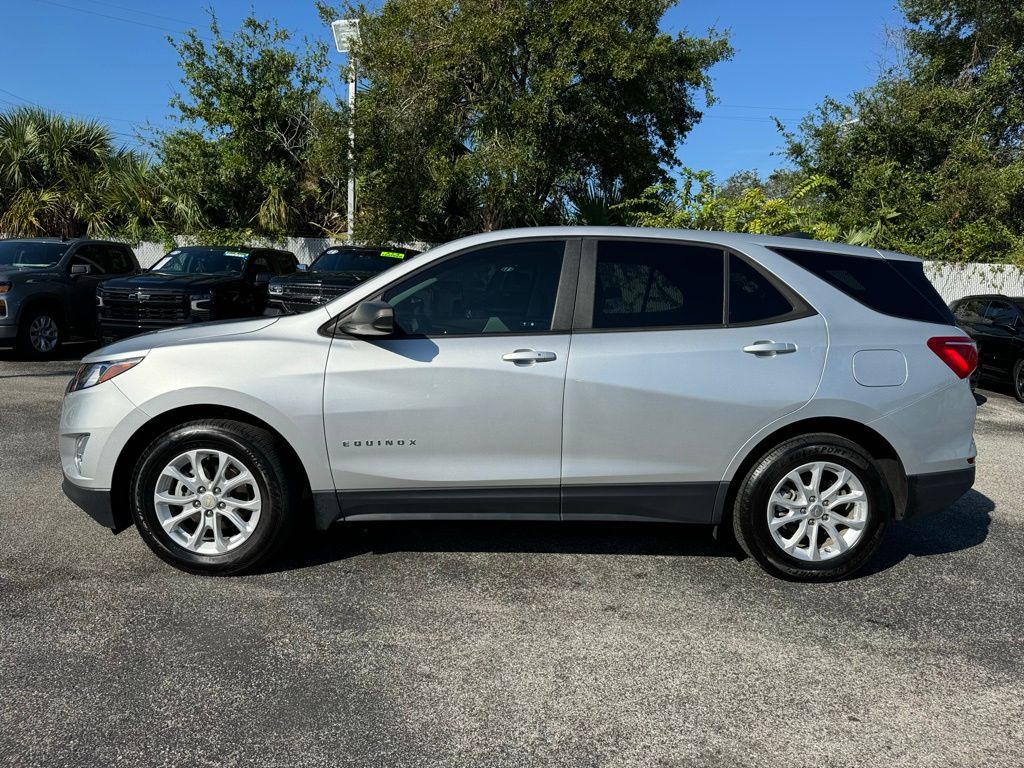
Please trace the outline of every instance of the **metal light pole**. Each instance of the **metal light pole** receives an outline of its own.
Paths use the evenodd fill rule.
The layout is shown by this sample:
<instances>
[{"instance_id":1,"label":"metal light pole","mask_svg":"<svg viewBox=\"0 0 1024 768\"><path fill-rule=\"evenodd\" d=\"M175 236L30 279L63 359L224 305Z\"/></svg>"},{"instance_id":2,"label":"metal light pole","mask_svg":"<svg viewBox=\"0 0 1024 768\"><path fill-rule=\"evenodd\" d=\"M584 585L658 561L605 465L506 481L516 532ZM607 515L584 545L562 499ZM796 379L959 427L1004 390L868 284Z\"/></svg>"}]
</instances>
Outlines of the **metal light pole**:
<instances>
[{"instance_id":1,"label":"metal light pole","mask_svg":"<svg viewBox=\"0 0 1024 768\"><path fill-rule=\"evenodd\" d=\"M357 19L339 19L331 23L332 31L338 53L348 54L349 60L348 91L349 123L348 150L349 170L347 212L347 221L348 233L350 242L354 240L355 198L354 137L354 112L356 93L356 63L352 51L353 43L359 41L359 24Z\"/></svg>"}]
</instances>

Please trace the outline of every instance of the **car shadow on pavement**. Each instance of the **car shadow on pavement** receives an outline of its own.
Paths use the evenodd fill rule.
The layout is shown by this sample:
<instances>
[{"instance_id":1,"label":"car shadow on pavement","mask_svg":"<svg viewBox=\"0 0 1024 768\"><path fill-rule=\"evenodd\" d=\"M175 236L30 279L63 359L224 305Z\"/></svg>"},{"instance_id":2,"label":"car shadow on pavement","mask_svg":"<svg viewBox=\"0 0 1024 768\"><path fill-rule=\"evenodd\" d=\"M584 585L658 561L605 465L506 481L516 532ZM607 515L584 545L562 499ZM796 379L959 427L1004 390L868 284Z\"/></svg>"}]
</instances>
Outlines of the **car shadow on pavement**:
<instances>
[{"instance_id":1,"label":"car shadow on pavement","mask_svg":"<svg viewBox=\"0 0 1024 768\"><path fill-rule=\"evenodd\" d=\"M891 525L877 554L855 577L867 576L889 569L909 557L924 557L951 553L972 548L984 542L988 535L994 503L990 498L975 490L970 490L960 500L944 511L917 519L898 521Z\"/></svg>"},{"instance_id":2,"label":"car shadow on pavement","mask_svg":"<svg viewBox=\"0 0 1024 768\"><path fill-rule=\"evenodd\" d=\"M710 526L658 523L602 522L406 521L398 522L339 523L326 531L307 531L297 536L284 552L259 571L265 573L300 570L363 555L403 552L446 552L626 555L688 557L724 557L742 560L745 556L728 536L716 541ZM982 543L987 538L994 502L973 489L948 510L916 520L900 521L890 526L879 552L855 578L873 575L893 567L909 557L924 557L962 551Z\"/></svg>"},{"instance_id":3,"label":"car shadow on pavement","mask_svg":"<svg viewBox=\"0 0 1024 768\"><path fill-rule=\"evenodd\" d=\"M305 532L273 562L267 564L264 573L302 569L366 554L385 554L397 552L450 552L568 554L729 557L738 559L742 554L730 540L716 541L709 526L662 523L598 522L427 521L398 522L338 523L327 531Z\"/></svg>"}]
</instances>

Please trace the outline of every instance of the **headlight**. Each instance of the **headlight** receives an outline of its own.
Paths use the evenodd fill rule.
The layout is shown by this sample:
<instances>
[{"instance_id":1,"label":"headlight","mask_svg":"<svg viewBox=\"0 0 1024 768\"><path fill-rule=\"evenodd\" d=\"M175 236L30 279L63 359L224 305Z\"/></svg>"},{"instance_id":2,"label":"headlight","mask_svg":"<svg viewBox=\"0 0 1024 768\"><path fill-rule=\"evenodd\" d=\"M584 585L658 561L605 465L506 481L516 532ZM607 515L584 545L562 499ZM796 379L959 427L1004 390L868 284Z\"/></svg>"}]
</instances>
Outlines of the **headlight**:
<instances>
[{"instance_id":1,"label":"headlight","mask_svg":"<svg viewBox=\"0 0 1024 768\"><path fill-rule=\"evenodd\" d=\"M274 295L284 295L284 288L282 285L270 283L268 290L269 294Z\"/></svg>"},{"instance_id":2,"label":"headlight","mask_svg":"<svg viewBox=\"0 0 1024 768\"><path fill-rule=\"evenodd\" d=\"M83 364L69 384L67 389L68 393L74 392L89 388L113 378L129 370L139 364L144 358L140 357L130 359L111 361L105 361Z\"/></svg>"},{"instance_id":3,"label":"headlight","mask_svg":"<svg viewBox=\"0 0 1024 768\"><path fill-rule=\"evenodd\" d=\"M11 290L12 286L12 282L8 281L0 281L0 294L6 293Z\"/></svg>"}]
</instances>

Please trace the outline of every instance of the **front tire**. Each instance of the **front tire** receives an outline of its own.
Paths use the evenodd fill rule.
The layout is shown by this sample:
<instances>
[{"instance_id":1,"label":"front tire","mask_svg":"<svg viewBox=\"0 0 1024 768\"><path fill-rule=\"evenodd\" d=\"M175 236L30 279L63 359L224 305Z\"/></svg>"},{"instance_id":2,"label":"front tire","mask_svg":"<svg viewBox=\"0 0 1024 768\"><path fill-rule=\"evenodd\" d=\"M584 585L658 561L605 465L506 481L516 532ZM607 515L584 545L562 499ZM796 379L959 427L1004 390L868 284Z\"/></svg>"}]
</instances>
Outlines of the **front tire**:
<instances>
[{"instance_id":1,"label":"front tire","mask_svg":"<svg viewBox=\"0 0 1024 768\"><path fill-rule=\"evenodd\" d=\"M830 581L846 578L863 566L877 551L892 514L891 495L879 470L868 454L858 445L837 435L822 433L797 437L777 446L755 463L740 485L733 512L734 533L741 547L767 571L781 577L798 581Z\"/></svg>"},{"instance_id":2,"label":"front tire","mask_svg":"<svg viewBox=\"0 0 1024 768\"><path fill-rule=\"evenodd\" d=\"M285 540L300 497L289 477L286 458L273 434L253 425L227 420L204 420L187 423L158 436L142 453L131 478L131 512L144 542L163 560L186 572L211 575L234 575L250 570L271 556Z\"/></svg>"},{"instance_id":3,"label":"front tire","mask_svg":"<svg viewBox=\"0 0 1024 768\"><path fill-rule=\"evenodd\" d=\"M37 360L44 360L52 358L58 353L63 341L63 329L59 319L53 311L46 307L28 309L23 316L19 325L17 344L20 353L26 357Z\"/></svg>"},{"instance_id":4,"label":"front tire","mask_svg":"<svg viewBox=\"0 0 1024 768\"><path fill-rule=\"evenodd\" d=\"M1024 402L1024 357L1016 362L1013 369L1012 385L1015 397L1021 402Z\"/></svg>"}]
</instances>

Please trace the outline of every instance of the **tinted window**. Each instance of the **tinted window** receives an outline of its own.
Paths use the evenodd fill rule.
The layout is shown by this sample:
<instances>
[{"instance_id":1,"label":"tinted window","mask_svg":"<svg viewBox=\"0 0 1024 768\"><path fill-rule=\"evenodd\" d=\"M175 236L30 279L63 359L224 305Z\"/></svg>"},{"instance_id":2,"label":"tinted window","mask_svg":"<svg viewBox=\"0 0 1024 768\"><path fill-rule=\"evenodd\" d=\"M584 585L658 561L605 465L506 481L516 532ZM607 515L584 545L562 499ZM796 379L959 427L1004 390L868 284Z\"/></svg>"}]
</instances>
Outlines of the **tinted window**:
<instances>
[{"instance_id":1,"label":"tinted window","mask_svg":"<svg viewBox=\"0 0 1024 768\"><path fill-rule=\"evenodd\" d=\"M638 241L603 241L598 244L593 321L593 328L648 328L723 324L724 253L720 250L687 245Z\"/></svg>"},{"instance_id":2,"label":"tinted window","mask_svg":"<svg viewBox=\"0 0 1024 768\"><path fill-rule=\"evenodd\" d=\"M905 319L932 323L953 324L953 316L925 275L921 262L883 259L842 254L775 248L775 252L795 262L864 305L878 312Z\"/></svg>"},{"instance_id":3,"label":"tinted window","mask_svg":"<svg viewBox=\"0 0 1024 768\"><path fill-rule=\"evenodd\" d=\"M750 264L735 255L729 255L729 323L741 323L762 321L781 316L793 311L792 305L768 279Z\"/></svg>"},{"instance_id":4,"label":"tinted window","mask_svg":"<svg viewBox=\"0 0 1024 768\"><path fill-rule=\"evenodd\" d=\"M123 259L120 249L106 244L85 244L76 250L69 265L76 265L83 264L89 266L91 274L117 274L128 270L121 268Z\"/></svg>"},{"instance_id":5,"label":"tinted window","mask_svg":"<svg viewBox=\"0 0 1024 768\"><path fill-rule=\"evenodd\" d=\"M564 251L564 242L555 241L508 244L484 249L459 256L422 271L385 293L383 299L394 307L396 325L404 332L413 335L436 335L498 333L532 333L550 330Z\"/></svg>"},{"instance_id":6,"label":"tinted window","mask_svg":"<svg viewBox=\"0 0 1024 768\"><path fill-rule=\"evenodd\" d=\"M1013 325L1017 319L1017 312L1013 306L1006 302L998 301L993 301L988 304L983 316L992 324L997 325Z\"/></svg>"},{"instance_id":7,"label":"tinted window","mask_svg":"<svg viewBox=\"0 0 1024 768\"><path fill-rule=\"evenodd\" d=\"M222 248L198 247L188 247L172 251L151 268L154 271L171 274L201 274L240 275L249 255L249 251L238 251Z\"/></svg>"},{"instance_id":8,"label":"tinted window","mask_svg":"<svg viewBox=\"0 0 1024 768\"><path fill-rule=\"evenodd\" d=\"M58 262L68 248L67 243L40 242L11 240L9 241L0 241L0 266L16 266L28 268L36 268L53 266Z\"/></svg>"},{"instance_id":9,"label":"tinted window","mask_svg":"<svg viewBox=\"0 0 1024 768\"><path fill-rule=\"evenodd\" d=\"M311 266L311 271L332 272L364 272L376 274L400 263L414 253L403 250L387 250L360 248L337 247L329 249L322 253Z\"/></svg>"},{"instance_id":10,"label":"tinted window","mask_svg":"<svg viewBox=\"0 0 1024 768\"><path fill-rule=\"evenodd\" d=\"M973 324L985 323L983 313L985 302L975 299L968 299L962 301L956 305L955 316L961 322Z\"/></svg>"},{"instance_id":11,"label":"tinted window","mask_svg":"<svg viewBox=\"0 0 1024 768\"><path fill-rule=\"evenodd\" d=\"M289 275L293 273L297 270L297 259L291 253L276 253L272 262L274 269L276 275Z\"/></svg>"}]
</instances>

